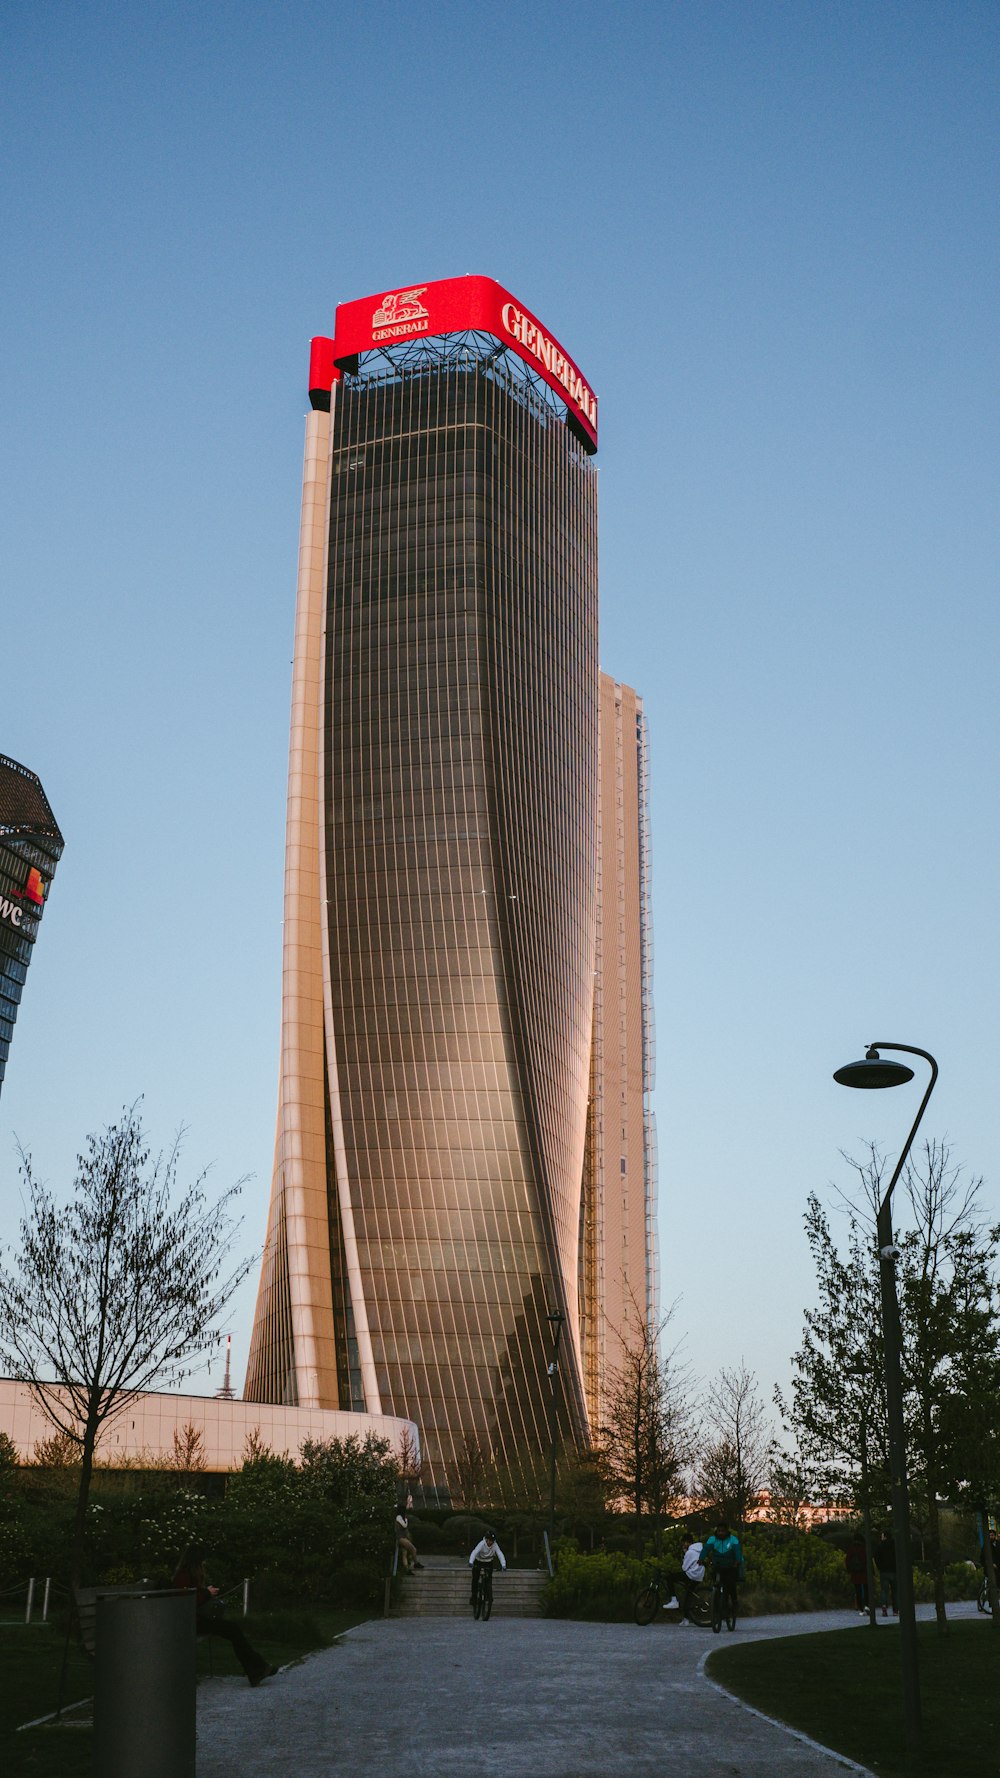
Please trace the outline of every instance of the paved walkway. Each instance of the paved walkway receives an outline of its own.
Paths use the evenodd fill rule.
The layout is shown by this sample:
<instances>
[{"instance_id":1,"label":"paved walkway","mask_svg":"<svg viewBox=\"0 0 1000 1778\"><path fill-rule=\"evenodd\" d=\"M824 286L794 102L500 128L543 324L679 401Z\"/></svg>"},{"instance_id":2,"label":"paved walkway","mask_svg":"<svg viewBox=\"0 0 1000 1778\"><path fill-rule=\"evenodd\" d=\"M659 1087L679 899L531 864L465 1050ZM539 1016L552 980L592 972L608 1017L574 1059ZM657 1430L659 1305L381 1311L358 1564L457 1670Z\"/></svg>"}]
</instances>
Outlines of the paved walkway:
<instances>
[{"instance_id":1,"label":"paved walkway","mask_svg":"<svg viewBox=\"0 0 1000 1778\"><path fill-rule=\"evenodd\" d=\"M198 1778L359 1778L369 1772L379 1778L664 1778L828 1778L859 1768L758 1717L712 1686L701 1671L705 1655L728 1640L694 1628L597 1624L495 1617L486 1625L463 1619L375 1620L347 1634L336 1647L308 1657L254 1692L240 1679L215 1679L199 1687ZM832 1612L745 1620L735 1632L741 1641L838 1628L858 1634L859 1619Z\"/></svg>"}]
</instances>

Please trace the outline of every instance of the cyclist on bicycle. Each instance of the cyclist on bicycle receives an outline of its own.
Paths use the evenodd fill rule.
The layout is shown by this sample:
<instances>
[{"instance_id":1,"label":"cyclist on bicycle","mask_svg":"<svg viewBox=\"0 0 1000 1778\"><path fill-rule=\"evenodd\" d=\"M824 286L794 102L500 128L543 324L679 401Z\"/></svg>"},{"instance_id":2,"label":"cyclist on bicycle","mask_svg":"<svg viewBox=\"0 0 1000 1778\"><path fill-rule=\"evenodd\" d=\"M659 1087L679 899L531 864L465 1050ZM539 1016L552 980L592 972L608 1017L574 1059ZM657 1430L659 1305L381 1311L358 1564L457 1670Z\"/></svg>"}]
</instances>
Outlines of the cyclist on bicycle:
<instances>
[{"instance_id":1,"label":"cyclist on bicycle","mask_svg":"<svg viewBox=\"0 0 1000 1778\"><path fill-rule=\"evenodd\" d=\"M492 1568L494 1558L498 1559L502 1569L506 1569L507 1564L502 1551L496 1541L496 1533L492 1530L487 1530L483 1537L473 1550L469 1558L469 1564L472 1571L472 1585L471 1602L474 1607L481 1578L487 1570Z\"/></svg>"},{"instance_id":2,"label":"cyclist on bicycle","mask_svg":"<svg viewBox=\"0 0 1000 1778\"><path fill-rule=\"evenodd\" d=\"M705 1540L702 1550L702 1561L711 1561L720 1587L724 1606L730 1607L735 1616L738 1580L743 1576L743 1554L739 1538L730 1529L727 1521L720 1520L714 1533Z\"/></svg>"}]
</instances>

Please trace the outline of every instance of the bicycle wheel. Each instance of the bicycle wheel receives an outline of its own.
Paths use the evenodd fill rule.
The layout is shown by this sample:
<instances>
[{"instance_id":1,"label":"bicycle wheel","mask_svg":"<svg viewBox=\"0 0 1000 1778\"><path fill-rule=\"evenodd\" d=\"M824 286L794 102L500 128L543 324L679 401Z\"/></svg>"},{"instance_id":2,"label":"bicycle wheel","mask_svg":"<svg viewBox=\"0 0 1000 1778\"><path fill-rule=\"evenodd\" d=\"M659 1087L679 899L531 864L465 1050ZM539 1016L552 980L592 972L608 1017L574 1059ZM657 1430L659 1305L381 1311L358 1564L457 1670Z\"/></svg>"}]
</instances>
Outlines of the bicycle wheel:
<instances>
[{"instance_id":1,"label":"bicycle wheel","mask_svg":"<svg viewBox=\"0 0 1000 1778\"><path fill-rule=\"evenodd\" d=\"M484 1589L482 1583L478 1582L476 1585L473 1597L472 1604L473 1613L475 1620L479 1620L481 1616L483 1608L483 1599Z\"/></svg>"},{"instance_id":2,"label":"bicycle wheel","mask_svg":"<svg viewBox=\"0 0 1000 1778\"><path fill-rule=\"evenodd\" d=\"M481 1611L482 1621L488 1621L491 1615L493 1600L492 1583L490 1579L482 1591Z\"/></svg>"},{"instance_id":3,"label":"bicycle wheel","mask_svg":"<svg viewBox=\"0 0 1000 1778\"><path fill-rule=\"evenodd\" d=\"M979 1612L984 1613L989 1612L990 1608L987 1583L984 1578L977 1597L977 1608Z\"/></svg>"},{"instance_id":4,"label":"bicycle wheel","mask_svg":"<svg viewBox=\"0 0 1000 1778\"><path fill-rule=\"evenodd\" d=\"M726 1619L727 1629L731 1632L735 1630L737 1620L736 1603L735 1597L730 1595L726 1602L726 1609L725 1613Z\"/></svg>"},{"instance_id":5,"label":"bicycle wheel","mask_svg":"<svg viewBox=\"0 0 1000 1778\"><path fill-rule=\"evenodd\" d=\"M655 1583L651 1583L639 1593L634 1603L634 1614L635 1622L639 1625L648 1625L656 1615L660 1604L659 1588Z\"/></svg>"},{"instance_id":6,"label":"bicycle wheel","mask_svg":"<svg viewBox=\"0 0 1000 1778\"><path fill-rule=\"evenodd\" d=\"M717 1634L721 1631L722 1617L722 1594L721 1587L717 1582L713 1588L711 1604L711 1626L713 1633Z\"/></svg>"},{"instance_id":7,"label":"bicycle wheel","mask_svg":"<svg viewBox=\"0 0 1000 1778\"><path fill-rule=\"evenodd\" d=\"M700 1627L708 1627L711 1621L711 1602L709 1596L700 1590L695 1592L690 1601L687 1615L691 1623Z\"/></svg>"}]
</instances>

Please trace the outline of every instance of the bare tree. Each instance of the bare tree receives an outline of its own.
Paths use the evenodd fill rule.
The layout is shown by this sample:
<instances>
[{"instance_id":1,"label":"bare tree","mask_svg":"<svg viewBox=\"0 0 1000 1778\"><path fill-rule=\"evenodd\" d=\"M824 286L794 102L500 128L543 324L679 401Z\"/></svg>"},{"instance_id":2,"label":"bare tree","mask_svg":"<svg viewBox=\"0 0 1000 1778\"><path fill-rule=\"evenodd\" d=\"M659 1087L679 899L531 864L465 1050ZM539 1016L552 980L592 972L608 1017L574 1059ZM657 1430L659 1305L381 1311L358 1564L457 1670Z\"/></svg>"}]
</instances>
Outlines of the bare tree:
<instances>
[{"instance_id":1,"label":"bare tree","mask_svg":"<svg viewBox=\"0 0 1000 1778\"><path fill-rule=\"evenodd\" d=\"M181 1428L175 1428L172 1435L173 1451L171 1467L181 1475L188 1476L206 1471L206 1459L203 1431L188 1420Z\"/></svg>"},{"instance_id":2,"label":"bare tree","mask_svg":"<svg viewBox=\"0 0 1000 1778\"><path fill-rule=\"evenodd\" d=\"M760 1397L755 1376L742 1361L737 1369L722 1368L703 1405L710 1436L702 1447L695 1476L695 1489L703 1501L738 1526L743 1526L749 1509L756 1504L769 1476L772 1435L767 1411Z\"/></svg>"},{"instance_id":3,"label":"bare tree","mask_svg":"<svg viewBox=\"0 0 1000 1778\"><path fill-rule=\"evenodd\" d=\"M272 1447L263 1439L259 1425L250 1429L245 1435L243 1449L241 1454L243 1467L273 1457L275 1454Z\"/></svg>"},{"instance_id":4,"label":"bare tree","mask_svg":"<svg viewBox=\"0 0 1000 1778\"><path fill-rule=\"evenodd\" d=\"M27 1384L53 1427L80 1449L80 1476L69 1566L71 1583L79 1582L86 1512L97 1442L104 1429L143 1389L179 1384L219 1342L218 1316L253 1264L251 1257L225 1271L237 1229L229 1209L242 1180L208 1204L202 1175L176 1199L180 1137L167 1156L152 1161L135 1105L98 1136L91 1135L78 1162L70 1202L60 1206L35 1175L29 1154L20 1151L26 1203L12 1269L0 1268L0 1361L10 1375Z\"/></svg>"},{"instance_id":5,"label":"bare tree","mask_svg":"<svg viewBox=\"0 0 1000 1778\"><path fill-rule=\"evenodd\" d=\"M458 1494L466 1511L483 1504L481 1496L486 1475L486 1462L480 1441L475 1433L466 1431L463 1436L454 1468Z\"/></svg>"},{"instance_id":6,"label":"bare tree","mask_svg":"<svg viewBox=\"0 0 1000 1778\"><path fill-rule=\"evenodd\" d=\"M55 1432L48 1437L35 1442L31 1462L33 1466L50 1470L63 1470L76 1469L80 1461L80 1453L78 1443L62 1432Z\"/></svg>"},{"instance_id":7,"label":"bare tree","mask_svg":"<svg viewBox=\"0 0 1000 1778\"><path fill-rule=\"evenodd\" d=\"M634 1515L636 1548L641 1550L643 1513L653 1518L654 1534L658 1539L662 1516L683 1494L683 1478L691 1453L691 1423L688 1372L677 1361L677 1347L664 1355L662 1339L673 1310L655 1327L638 1314L619 1365L610 1380L602 1441L609 1489L616 1497L629 1500Z\"/></svg>"},{"instance_id":8,"label":"bare tree","mask_svg":"<svg viewBox=\"0 0 1000 1778\"><path fill-rule=\"evenodd\" d=\"M424 1466L418 1445L408 1427L404 1427L400 1437L397 1455L397 1466L404 1493L416 1485L422 1475Z\"/></svg>"}]
</instances>

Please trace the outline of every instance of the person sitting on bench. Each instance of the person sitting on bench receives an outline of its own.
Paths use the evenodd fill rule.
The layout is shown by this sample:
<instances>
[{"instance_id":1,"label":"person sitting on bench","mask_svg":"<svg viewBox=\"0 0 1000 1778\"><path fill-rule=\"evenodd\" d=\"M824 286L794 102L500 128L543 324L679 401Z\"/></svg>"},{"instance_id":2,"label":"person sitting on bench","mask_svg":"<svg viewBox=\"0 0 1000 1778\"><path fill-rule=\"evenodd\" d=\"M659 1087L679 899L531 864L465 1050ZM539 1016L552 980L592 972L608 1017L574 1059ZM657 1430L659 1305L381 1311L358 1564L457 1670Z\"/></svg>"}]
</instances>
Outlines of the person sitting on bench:
<instances>
[{"instance_id":1,"label":"person sitting on bench","mask_svg":"<svg viewBox=\"0 0 1000 1778\"><path fill-rule=\"evenodd\" d=\"M240 1627L220 1615L213 1614L209 1608L219 1596L219 1589L207 1585L205 1575L205 1549L196 1543L187 1549L173 1578L173 1587L196 1592L196 1634L228 1640L252 1687L258 1686L263 1680L276 1674L277 1669L253 1648Z\"/></svg>"}]
</instances>

